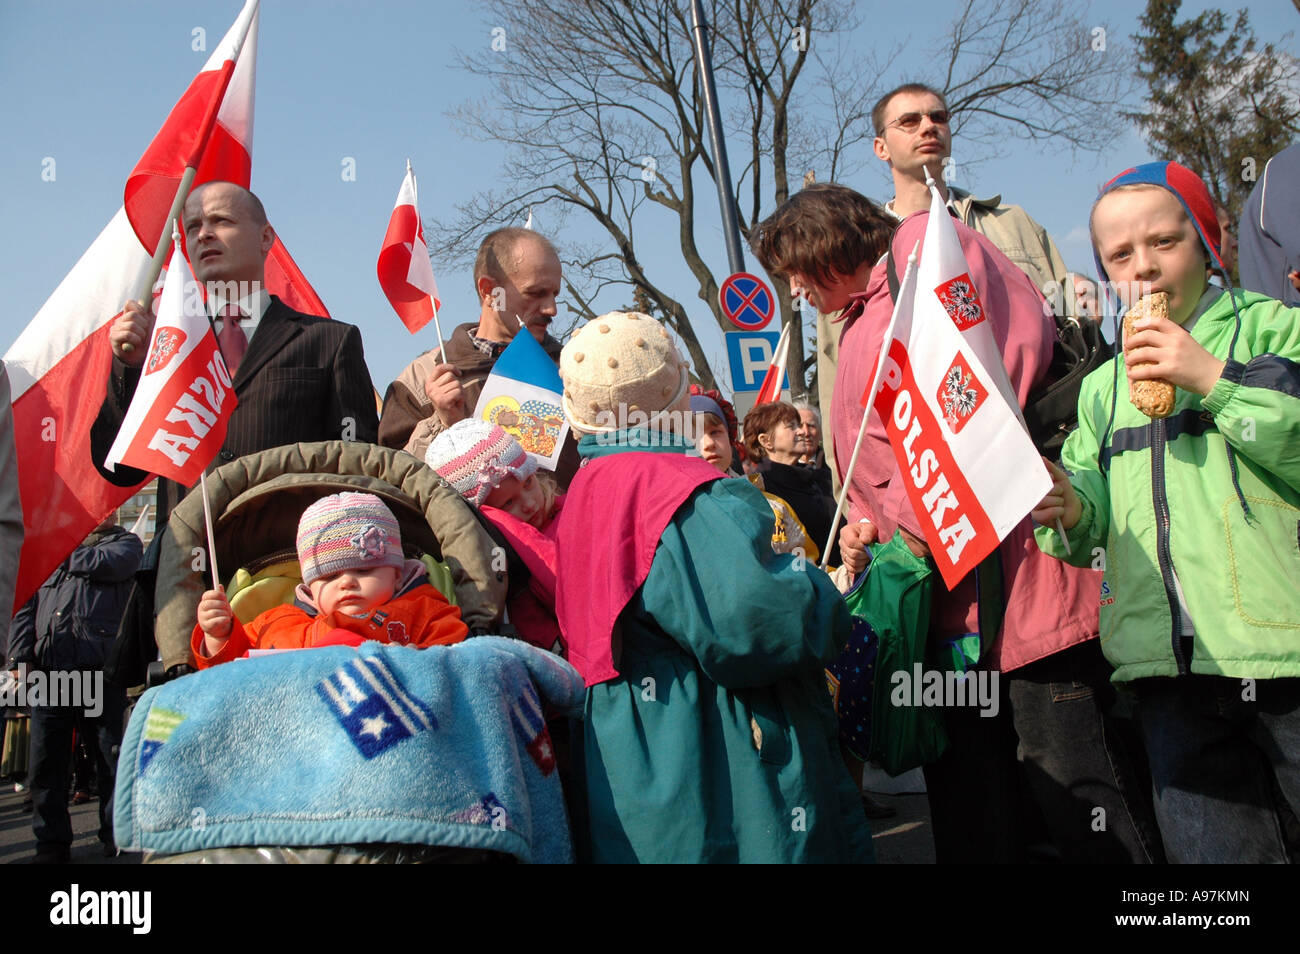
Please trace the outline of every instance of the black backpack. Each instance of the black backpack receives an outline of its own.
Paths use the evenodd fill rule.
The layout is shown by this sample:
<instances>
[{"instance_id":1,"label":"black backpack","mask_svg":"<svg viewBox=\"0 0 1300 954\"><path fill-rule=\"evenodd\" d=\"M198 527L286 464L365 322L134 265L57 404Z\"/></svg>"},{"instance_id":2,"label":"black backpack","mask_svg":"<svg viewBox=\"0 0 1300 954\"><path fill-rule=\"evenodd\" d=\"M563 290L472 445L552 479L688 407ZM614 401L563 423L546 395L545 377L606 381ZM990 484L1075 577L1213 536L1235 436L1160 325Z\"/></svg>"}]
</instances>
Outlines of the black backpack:
<instances>
[{"instance_id":1,"label":"black backpack","mask_svg":"<svg viewBox=\"0 0 1300 954\"><path fill-rule=\"evenodd\" d=\"M1076 321L1069 318L1055 317L1056 335L1051 362L1046 376L1030 393L1024 411L1024 416L1031 438L1041 454L1054 462L1059 462L1062 447L1067 437L1078 425L1078 402L1082 381L1092 371L1108 363L1114 355L1113 347L1102 337L1101 324L1091 320Z\"/></svg>"},{"instance_id":2,"label":"black backpack","mask_svg":"<svg viewBox=\"0 0 1300 954\"><path fill-rule=\"evenodd\" d=\"M1078 399L1083 379L1092 371L1108 363L1114 355L1113 347L1103 338L1100 324L1090 320L1079 321L1054 315L1056 330L1052 358L1044 378L1029 394L1023 413L1031 439L1041 455L1059 464L1061 450L1066 438L1078 425ZM887 279L892 302L896 301L900 283L892 255L887 253Z\"/></svg>"}]
</instances>

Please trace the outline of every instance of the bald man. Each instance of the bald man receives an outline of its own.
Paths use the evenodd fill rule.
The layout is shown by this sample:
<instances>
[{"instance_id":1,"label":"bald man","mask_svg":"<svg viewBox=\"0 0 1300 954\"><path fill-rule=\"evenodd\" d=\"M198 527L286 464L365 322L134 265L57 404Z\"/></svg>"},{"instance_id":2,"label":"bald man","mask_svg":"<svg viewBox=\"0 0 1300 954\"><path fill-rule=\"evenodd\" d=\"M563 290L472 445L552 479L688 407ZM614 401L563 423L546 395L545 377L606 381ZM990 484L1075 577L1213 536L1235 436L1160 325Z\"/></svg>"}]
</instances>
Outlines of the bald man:
<instances>
[{"instance_id":1,"label":"bald man","mask_svg":"<svg viewBox=\"0 0 1300 954\"><path fill-rule=\"evenodd\" d=\"M442 431L472 415L487 377L506 346L526 328L557 363L562 345L547 332L558 311L556 300L561 288L561 264L554 246L536 231L512 227L495 230L484 239L477 254L473 275L480 311L477 322L463 323L448 335L444 349L433 349L418 356L387 389L379 427L379 443L404 450L422 459L431 441ZM557 478L565 486L577 469L576 446L570 437L560 457Z\"/></svg>"},{"instance_id":2,"label":"bald man","mask_svg":"<svg viewBox=\"0 0 1300 954\"><path fill-rule=\"evenodd\" d=\"M378 426L371 380L364 358L360 333L354 325L296 312L264 289L265 260L276 238L261 202L253 193L231 182L211 182L194 189L185 203L182 222L194 277L208 288L207 303L238 398L216 466L250 453L297 442L346 439L375 443ZM112 364L107 397L91 432L94 462L106 479L122 487L138 483L148 475L120 464L113 473L102 467L139 382L154 316L138 302L128 302L109 330ZM159 487L158 518L160 527L186 489L164 480Z\"/></svg>"}]
</instances>

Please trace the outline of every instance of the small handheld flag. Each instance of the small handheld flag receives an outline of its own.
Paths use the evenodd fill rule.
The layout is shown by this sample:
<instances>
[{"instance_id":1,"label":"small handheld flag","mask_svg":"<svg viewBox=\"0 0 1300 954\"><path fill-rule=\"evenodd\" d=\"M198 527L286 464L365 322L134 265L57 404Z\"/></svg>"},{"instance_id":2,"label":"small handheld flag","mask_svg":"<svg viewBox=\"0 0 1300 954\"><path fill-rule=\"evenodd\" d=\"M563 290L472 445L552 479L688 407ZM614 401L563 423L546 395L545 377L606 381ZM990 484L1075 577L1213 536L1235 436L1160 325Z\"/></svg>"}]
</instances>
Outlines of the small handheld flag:
<instances>
[{"instance_id":1,"label":"small handheld flag","mask_svg":"<svg viewBox=\"0 0 1300 954\"><path fill-rule=\"evenodd\" d=\"M441 304L418 211L415 175L408 159L406 172L389 223L377 264L378 280L390 303L410 332L415 333L436 317ZM444 342L439 329L439 346Z\"/></svg>"},{"instance_id":2,"label":"small handheld flag","mask_svg":"<svg viewBox=\"0 0 1300 954\"><path fill-rule=\"evenodd\" d=\"M140 382L105 464L111 471L118 462L174 480L185 486L194 484L224 444L228 419L237 402L230 377L203 305L199 288L177 243L173 250Z\"/></svg>"}]
</instances>

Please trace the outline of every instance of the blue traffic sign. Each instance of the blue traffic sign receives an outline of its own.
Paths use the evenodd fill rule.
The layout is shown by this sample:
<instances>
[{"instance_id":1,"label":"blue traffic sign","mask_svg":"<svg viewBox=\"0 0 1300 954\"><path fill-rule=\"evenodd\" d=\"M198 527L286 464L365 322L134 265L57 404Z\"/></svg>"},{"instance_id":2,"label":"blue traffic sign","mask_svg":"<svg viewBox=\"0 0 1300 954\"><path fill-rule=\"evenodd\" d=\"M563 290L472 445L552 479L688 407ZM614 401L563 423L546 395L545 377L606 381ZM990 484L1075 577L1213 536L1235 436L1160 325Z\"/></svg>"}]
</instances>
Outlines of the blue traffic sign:
<instances>
[{"instance_id":1,"label":"blue traffic sign","mask_svg":"<svg viewBox=\"0 0 1300 954\"><path fill-rule=\"evenodd\" d=\"M779 332L728 332L724 334L726 340L733 392L758 391L770 365L780 337ZM782 381L782 390L789 388L788 374Z\"/></svg>"},{"instance_id":2,"label":"blue traffic sign","mask_svg":"<svg viewBox=\"0 0 1300 954\"><path fill-rule=\"evenodd\" d=\"M775 315L775 298L771 290L762 279L748 273L734 273L724 281L719 289L719 301L722 312L734 325L745 331L756 331L765 327Z\"/></svg>"}]
</instances>

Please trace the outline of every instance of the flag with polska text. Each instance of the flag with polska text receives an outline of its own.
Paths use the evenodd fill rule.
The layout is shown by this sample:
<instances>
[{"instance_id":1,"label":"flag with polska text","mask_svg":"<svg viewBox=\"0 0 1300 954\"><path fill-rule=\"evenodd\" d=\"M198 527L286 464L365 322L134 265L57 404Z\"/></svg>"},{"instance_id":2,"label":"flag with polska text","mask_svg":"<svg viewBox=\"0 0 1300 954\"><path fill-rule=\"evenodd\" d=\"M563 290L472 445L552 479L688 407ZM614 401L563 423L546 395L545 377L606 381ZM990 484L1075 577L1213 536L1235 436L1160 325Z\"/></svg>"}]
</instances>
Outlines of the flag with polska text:
<instances>
[{"instance_id":1,"label":"flag with polska text","mask_svg":"<svg viewBox=\"0 0 1300 954\"><path fill-rule=\"evenodd\" d=\"M882 344L883 375L878 393L862 395L862 404L873 406L884 424L911 502L937 567L950 590L985 558L1049 491L1052 483L1023 424L1016 399L954 226L935 190L918 267L910 268L898 293L892 334Z\"/></svg>"}]
</instances>

